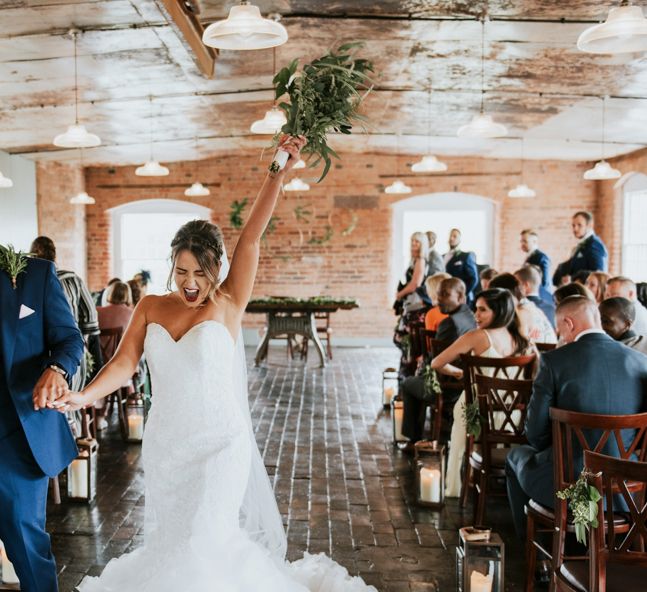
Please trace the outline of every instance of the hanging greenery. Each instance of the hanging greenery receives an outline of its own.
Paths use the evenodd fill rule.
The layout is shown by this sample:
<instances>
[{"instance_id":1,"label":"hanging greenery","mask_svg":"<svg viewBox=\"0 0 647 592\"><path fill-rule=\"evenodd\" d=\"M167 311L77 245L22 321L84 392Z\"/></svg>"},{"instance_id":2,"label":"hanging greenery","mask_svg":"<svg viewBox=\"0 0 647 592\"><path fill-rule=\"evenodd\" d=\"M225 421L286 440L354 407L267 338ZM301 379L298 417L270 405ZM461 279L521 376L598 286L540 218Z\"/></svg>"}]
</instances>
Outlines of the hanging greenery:
<instances>
[{"instance_id":1,"label":"hanging greenery","mask_svg":"<svg viewBox=\"0 0 647 592\"><path fill-rule=\"evenodd\" d=\"M357 225L358 221L358 215L354 213L352 216L351 222L350 223L341 233L342 236L347 236L351 234L355 229Z\"/></svg>"},{"instance_id":2,"label":"hanging greenery","mask_svg":"<svg viewBox=\"0 0 647 592\"><path fill-rule=\"evenodd\" d=\"M293 211L295 217L297 221L306 223L310 223L310 216L312 216L312 211L307 209L307 206L296 206Z\"/></svg>"},{"instance_id":3,"label":"hanging greenery","mask_svg":"<svg viewBox=\"0 0 647 592\"><path fill-rule=\"evenodd\" d=\"M442 391L436 370L431 367L431 364L427 364L425 367L423 376L425 389L425 397L427 400L431 400L440 395Z\"/></svg>"},{"instance_id":4,"label":"hanging greenery","mask_svg":"<svg viewBox=\"0 0 647 592\"><path fill-rule=\"evenodd\" d=\"M479 438L482 430L481 422L481 418L479 410L478 402L474 401L468 405L463 402L462 409L462 414L466 429L467 434L477 439Z\"/></svg>"},{"instance_id":5,"label":"hanging greenery","mask_svg":"<svg viewBox=\"0 0 647 592\"><path fill-rule=\"evenodd\" d=\"M313 236L308 240L308 244L315 245L322 245L328 242L332 239L334 233L333 229L331 225L327 225L324 233L321 237Z\"/></svg>"},{"instance_id":6,"label":"hanging greenery","mask_svg":"<svg viewBox=\"0 0 647 592\"><path fill-rule=\"evenodd\" d=\"M6 246L0 245L0 268L8 274L11 280L13 289L16 289L17 284L16 283L18 275L26 270L27 265L28 255L20 251L15 251L14 247L11 245Z\"/></svg>"},{"instance_id":7,"label":"hanging greenery","mask_svg":"<svg viewBox=\"0 0 647 592\"><path fill-rule=\"evenodd\" d=\"M568 506L573 518L577 542L587 545L587 531L598 526L598 503L601 498L600 492L593 486L588 484L587 478L591 474L584 469L575 483L567 488L556 493L558 498L564 500L568 500Z\"/></svg>"},{"instance_id":8,"label":"hanging greenery","mask_svg":"<svg viewBox=\"0 0 647 592\"><path fill-rule=\"evenodd\" d=\"M230 205L230 212L229 217L230 225L235 229L239 229L243 227L243 222L242 213L246 206L248 202L248 198L244 198L244 199L240 201L234 200Z\"/></svg>"},{"instance_id":9,"label":"hanging greenery","mask_svg":"<svg viewBox=\"0 0 647 592\"><path fill-rule=\"evenodd\" d=\"M301 72L297 72L298 60L292 61L290 65L280 70L274 78L275 96L277 100L287 93L289 100L279 103L279 107L285 112L287 120L281 131L292 136L304 136L308 142L302 151L304 155L314 155L310 167L316 167L322 160L325 166L318 183L327 175L331 166L331 157L340 158L327 142L327 135L332 132L350 134L354 122L366 120L358 112L361 103L370 89L369 72L373 72L373 64L368 60L354 58L355 52L363 47L362 43L355 42L346 44L304 66ZM275 160L270 166L270 170L277 172L280 167Z\"/></svg>"}]
</instances>

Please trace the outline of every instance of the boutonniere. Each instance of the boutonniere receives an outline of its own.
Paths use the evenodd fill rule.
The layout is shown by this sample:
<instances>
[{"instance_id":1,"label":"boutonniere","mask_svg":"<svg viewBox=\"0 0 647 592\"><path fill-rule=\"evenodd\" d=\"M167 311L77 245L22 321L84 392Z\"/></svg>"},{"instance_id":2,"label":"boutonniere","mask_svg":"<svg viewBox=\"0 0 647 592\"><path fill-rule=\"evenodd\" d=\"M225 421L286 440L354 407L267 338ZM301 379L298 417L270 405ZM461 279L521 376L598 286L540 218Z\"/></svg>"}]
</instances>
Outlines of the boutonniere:
<instances>
[{"instance_id":1,"label":"boutonniere","mask_svg":"<svg viewBox=\"0 0 647 592\"><path fill-rule=\"evenodd\" d=\"M10 276L12 283L13 289L16 289L16 282L18 275L26 270L28 255L20 251L15 251L14 247L11 245L6 246L0 245L0 268Z\"/></svg>"}]
</instances>

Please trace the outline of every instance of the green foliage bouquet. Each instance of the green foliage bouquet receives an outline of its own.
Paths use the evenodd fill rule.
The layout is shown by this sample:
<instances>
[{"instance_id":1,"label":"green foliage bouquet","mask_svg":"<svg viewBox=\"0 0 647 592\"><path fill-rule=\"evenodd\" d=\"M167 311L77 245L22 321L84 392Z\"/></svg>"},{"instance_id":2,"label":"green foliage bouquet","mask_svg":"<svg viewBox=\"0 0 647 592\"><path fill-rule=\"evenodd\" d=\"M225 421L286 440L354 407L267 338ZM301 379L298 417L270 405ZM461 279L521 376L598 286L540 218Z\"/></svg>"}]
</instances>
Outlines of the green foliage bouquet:
<instances>
[{"instance_id":1,"label":"green foliage bouquet","mask_svg":"<svg viewBox=\"0 0 647 592\"><path fill-rule=\"evenodd\" d=\"M361 102L370 90L369 72L373 72L373 65L369 60L355 58L355 51L363 47L362 42L347 43L304 66L301 72L297 72L298 60L294 60L290 65L280 70L273 79L276 101L287 94L290 101L279 102L279 106L285 113L287 122L280 131L293 136L304 136L307 141L302 153L316 157L310 167L315 167L322 161L326 164L318 183L325 177L331 167L331 157L340 158L327 142L327 134L334 132L350 135L354 121L365 121L364 117L358 113ZM286 152L278 150L269 168L275 173L284 167L288 157Z\"/></svg>"}]
</instances>

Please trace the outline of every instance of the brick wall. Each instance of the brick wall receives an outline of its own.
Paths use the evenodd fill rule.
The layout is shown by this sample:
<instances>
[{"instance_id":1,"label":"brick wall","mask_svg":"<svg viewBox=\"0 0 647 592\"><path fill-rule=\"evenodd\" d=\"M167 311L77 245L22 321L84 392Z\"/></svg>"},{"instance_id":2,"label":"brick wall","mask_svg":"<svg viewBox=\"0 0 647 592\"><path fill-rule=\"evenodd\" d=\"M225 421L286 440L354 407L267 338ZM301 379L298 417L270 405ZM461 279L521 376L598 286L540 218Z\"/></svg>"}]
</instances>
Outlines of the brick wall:
<instances>
[{"instance_id":1,"label":"brick wall","mask_svg":"<svg viewBox=\"0 0 647 592\"><path fill-rule=\"evenodd\" d=\"M84 206L69 205L69 198L85 189L84 176L82 167L53 162L39 162L37 166L37 201L39 234L48 236L55 242L57 250L57 264L60 268L72 270L86 278L86 230Z\"/></svg>"},{"instance_id":2,"label":"brick wall","mask_svg":"<svg viewBox=\"0 0 647 592\"><path fill-rule=\"evenodd\" d=\"M497 202L495 264L499 269L514 270L524 258L518 247L518 234L523 227L532 226L540 232L542 246L556 263L567 257L574 243L569 225L573 211L584 208L596 210L596 184L582 181L582 174L588 165L554 161L527 161L524 166L525 181L538 192L535 200L509 199L506 192L520 181L519 161L480 159L448 159L449 173L440 176L402 174L414 192L406 196L390 196L383 193L384 186L392 182L396 171L408 171L413 158L365 154L344 156L320 186L313 184L309 193L286 193L278 205L276 230L264 243L255 290L256 295L286 294L304 296L320 294L356 297L362 304L361 310L337 313L333 322L337 335L378 338L390 335L394 321L390 308L395 286L390 286L391 204L400 199L427 193L459 191L483 196ZM154 198L183 199L212 208L214 221L222 227L229 253L233 249L238 233L229 223L230 202L247 197L251 202L259 188L265 166L255 154L172 164L170 176L163 178L144 178L135 176L134 167L92 168L86 170L86 189L98 202L87 210L88 279L92 289L100 288L111 277L110 215L106 210L131 201ZM211 187L211 196L204 198L184 198L183 191L194 178ZM299 206L311 212L309 224L297 221L295 210ZM319 244L329 225L335 231L330 241ZM261 318L245 319L246 326L257 326ZM350 227L356 216L357 222L353 232L341 233ZM314 176L302 171L304 177Z\"/></svg>"}]
</instances>

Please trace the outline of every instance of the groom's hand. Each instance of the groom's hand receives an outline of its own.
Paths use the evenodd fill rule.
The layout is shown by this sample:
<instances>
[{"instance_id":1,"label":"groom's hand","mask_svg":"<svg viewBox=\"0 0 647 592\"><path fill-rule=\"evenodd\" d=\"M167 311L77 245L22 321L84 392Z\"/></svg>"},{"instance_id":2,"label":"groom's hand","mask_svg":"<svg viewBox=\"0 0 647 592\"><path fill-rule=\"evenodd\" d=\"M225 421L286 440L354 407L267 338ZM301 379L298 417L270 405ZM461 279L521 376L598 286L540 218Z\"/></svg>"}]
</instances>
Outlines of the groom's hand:
<instances>
[{"instance_id":1,"label":"groom's hand","mask_svg":"<svg viewBox=\"0 0 647 592\"><path fill-rule=\"evenodd\" d=\"M55 371L48 368L42 374L34 388L33 395L34 410L38 410L46 408L57 399L65 395L69 390L67 382L63 376Z\"/></svg>"}]
</instances>

